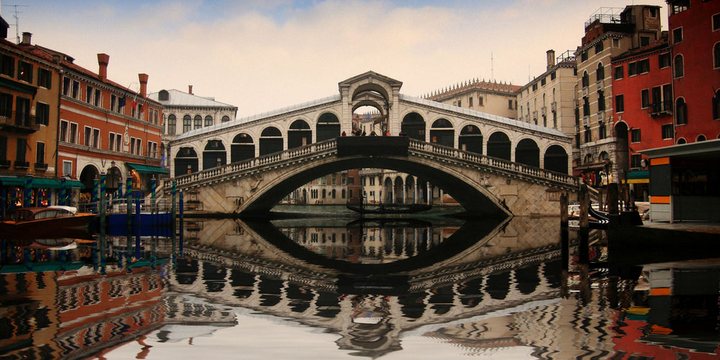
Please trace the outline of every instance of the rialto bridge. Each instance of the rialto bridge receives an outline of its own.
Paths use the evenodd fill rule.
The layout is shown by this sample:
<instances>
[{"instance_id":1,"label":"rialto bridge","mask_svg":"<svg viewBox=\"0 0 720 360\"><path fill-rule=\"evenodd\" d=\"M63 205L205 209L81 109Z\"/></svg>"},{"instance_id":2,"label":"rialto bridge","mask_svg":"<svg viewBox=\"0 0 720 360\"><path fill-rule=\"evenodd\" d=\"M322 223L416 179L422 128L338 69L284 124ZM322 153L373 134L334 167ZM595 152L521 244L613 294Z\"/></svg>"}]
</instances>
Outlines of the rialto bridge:
<instances>
[{"instance_id":1,"label":"rialto bridge","mask_svg":"<svg viewBox=\"0 0 720 360\"><path fill-rule=\"evenodd\" d=\"M572 140L560 131L501 117L400 94L401 82L373 72L367 72L339 83L339 95L280 110L184 133L170 143L171 170L179 190L195 189L207 212L251 215L266 212L288 193L311 180L330 173L355 168L383 168L409 173L440 187L461 203L468 212L478 215L504 213L509 215L556 214L558 191L575 191L578 180L568 175ZM353 112L364 107L374 108L378 114L369 124L363 124ZM362 131L384 136L351 136Z\"/></svg>"}]
</instances>

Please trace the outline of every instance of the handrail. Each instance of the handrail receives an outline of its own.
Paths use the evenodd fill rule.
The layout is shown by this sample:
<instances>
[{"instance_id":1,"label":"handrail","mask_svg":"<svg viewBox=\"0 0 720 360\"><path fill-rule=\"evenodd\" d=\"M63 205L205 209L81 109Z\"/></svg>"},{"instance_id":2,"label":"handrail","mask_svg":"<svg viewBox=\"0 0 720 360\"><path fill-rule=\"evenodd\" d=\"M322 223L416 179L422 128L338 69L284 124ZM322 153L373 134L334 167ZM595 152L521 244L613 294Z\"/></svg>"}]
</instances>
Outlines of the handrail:
<instances>
[{"instance_id":1,"label":"handrail","mask_svg":"<svg viewBox=\"0 0 720 360\"><path fill-rule=\"evenodd\" d=\"M316 156L322 156L337 151L337 142L335 138L299 147L217 167L190 174L178 176L175 180L178 187L184 187L189 185L223 178L227 174L236 174L274 166L292 160L311 155ZM534 178L575 187L580 185L577 178L569 175L488 156L433 143L429 143L410 138L409 150L422 154L438 155L447 158L459 159L465 162L506 172L512 172ZM171 184L167 181L164 185L164 191L170 191Z\"/></svg>"}]
</instances>

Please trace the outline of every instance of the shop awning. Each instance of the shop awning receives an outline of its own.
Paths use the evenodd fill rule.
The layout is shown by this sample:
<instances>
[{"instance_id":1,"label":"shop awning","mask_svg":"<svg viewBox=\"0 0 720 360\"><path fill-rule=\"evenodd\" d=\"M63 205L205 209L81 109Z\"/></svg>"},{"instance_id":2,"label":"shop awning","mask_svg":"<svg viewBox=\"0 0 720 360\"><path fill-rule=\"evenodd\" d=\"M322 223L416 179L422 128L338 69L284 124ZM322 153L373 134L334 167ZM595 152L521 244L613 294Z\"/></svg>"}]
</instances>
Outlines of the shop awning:
<instances>
[{"instance_id":1,"label":"shop awning","mask_svg":"<svg viewBox=\"0 0 720 360\"><path fill-rule=\"evenodd\" d=\"M647 170L630 170L626 175L626 183L630 184L649 183L649 171Z\"/></svg>"},{"instance_id":2,"label":"shop awning","mask_svg":"<svg viewBox=\"0 0 720 360\"><path fill-rule=\"evenodd\" d=\"M169 174L169 170L163 167L142 164L126 163L126 164L129 168L138 172L142 174Z\"/></svg>"},{"instance_id":3,"label":"shop awning","mask_svg":"<svg viewBox=\"0 0 720 360\"><path fill-rule=\"evenodd\" d=\"M28 177L0 177L0 185L5 186L12 186L32 188L43 188L47 189L52 188L79 188L83 187L82 182L75 180L68 180L52 178Z\"/></svg>"}]
</instances>

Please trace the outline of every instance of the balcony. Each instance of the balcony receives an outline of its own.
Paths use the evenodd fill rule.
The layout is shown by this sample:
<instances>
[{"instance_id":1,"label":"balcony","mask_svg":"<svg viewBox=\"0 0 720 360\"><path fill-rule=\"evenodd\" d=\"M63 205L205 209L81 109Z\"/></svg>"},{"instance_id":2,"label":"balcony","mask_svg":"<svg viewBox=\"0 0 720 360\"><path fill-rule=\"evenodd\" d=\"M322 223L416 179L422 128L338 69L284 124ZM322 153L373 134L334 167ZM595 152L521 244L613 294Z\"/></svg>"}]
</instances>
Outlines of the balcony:
<instances>
[{"instance_id":1,"label":"balcony","mask_svg":"<svg viewBox=\"0 0 720 360\"><path fill-rule=\"evenodd\" d=\"M652 103L648 108L652 117L660 117L665 116L672 115L673 102L670 100L664 101L656 102Z\"/></svg>"},{"instance_id":2,"label":"balcony","mask_svg":"<svg viewBox=\"0 0 720 360\"><path fill-rule=\"evenodd\" d=\"M10 160L0 160L0 169L7 169L9 168L11 163Z\"/></svg>"},{"instance_id":3,"label":"balcony","mask_svg":"<svg viewBox=\"0 0 720 360\"><path fill-rule=\"evenodd\" d=\"M48 164L46 163L34 163L34 170L37 172L45 172L48 168Z\"/></svg>"},{"instance_id":4,"label":"balcony","mask_svg":"<svg viewBox=\"0 0 720 360\"><path fill-rule=\"evenodd\" d=\"M29 167L29 162L25 161L20 161L16 160L14 163L14 168L17 170L27 170Z\"/></svg>"},{"instance_id":5,"label":"balcony","mask_svg":"<svg viewBox=\"0 0 720 360\"><path fill-rule=\"evenodd\" d=\"M14 113L0 115L0 130L10 131L25 134L33 133L39 129L39 125L35 123L35 116L23 115L26 113L22 113L12 112Z\"/></svg>"}]
</instances>

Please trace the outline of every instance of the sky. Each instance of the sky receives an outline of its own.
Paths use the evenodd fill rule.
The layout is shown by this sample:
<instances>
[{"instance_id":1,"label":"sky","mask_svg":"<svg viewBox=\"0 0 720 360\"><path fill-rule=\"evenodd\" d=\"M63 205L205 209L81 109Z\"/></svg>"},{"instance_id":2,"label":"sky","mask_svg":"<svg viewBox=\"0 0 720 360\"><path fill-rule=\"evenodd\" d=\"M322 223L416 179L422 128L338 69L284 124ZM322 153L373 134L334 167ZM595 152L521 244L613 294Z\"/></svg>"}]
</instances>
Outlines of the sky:
<instances>
[{"instance_id":1,"label":"sky","mask_svg":"<svg viewBox=\"0 0 720 360\"><path fill-rule=\"evenodd\" d=\"M584 32L584 22L601 7L623 7L632 3L662 6L663 29L667 29L667 6L663 0L636 2L632 0L486 0L390 0L386 1L354 0L247 0L243 1L177 0L162 1L118 0L80 1L6 0L2 2L2 15L11 26L7 39L14 42L16 31L32 33L32 42L72 56L77 64L97 73L97 53L107 53L110 57L108 78L133 90L139 90L138 73L149 74L148 92L166 89L188 90L188 85L193 85L193 93L238 107L238 119L338 94L338 82L371 70L403 82L401 94L419 96L476 78L522 85L545 71L547 49L554 49L557 55L577 47Z\"/></svg>"}]
</instances>

